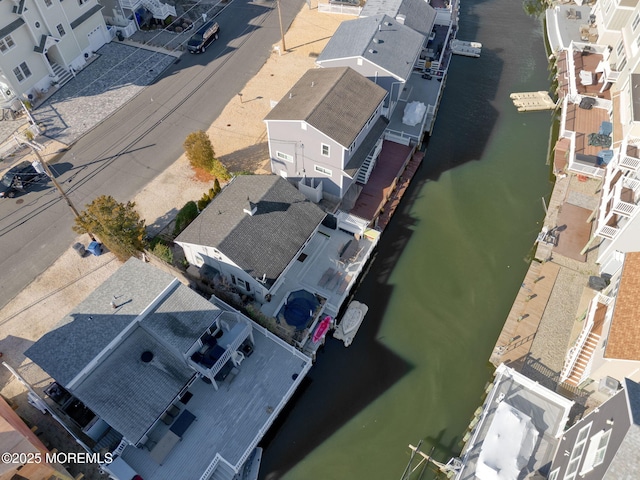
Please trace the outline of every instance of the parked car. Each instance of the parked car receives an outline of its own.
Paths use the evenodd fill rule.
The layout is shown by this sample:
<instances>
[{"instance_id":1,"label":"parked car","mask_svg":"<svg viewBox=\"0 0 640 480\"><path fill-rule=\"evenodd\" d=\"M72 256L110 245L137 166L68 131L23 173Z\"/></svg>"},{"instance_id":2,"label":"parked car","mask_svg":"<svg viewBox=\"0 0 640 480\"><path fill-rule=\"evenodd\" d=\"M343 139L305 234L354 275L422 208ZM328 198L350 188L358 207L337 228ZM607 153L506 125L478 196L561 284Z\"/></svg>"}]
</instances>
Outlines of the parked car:
<instances>
[{"instance_id":1,"label":"parked car","mask_svg":"<svg viewBox=\"0 0 640 480\"><path fill-rule=\"evenodd\" d=\"M190 53L201 53L205 51L207 46L214 40L217 40L220 29L218 23L212 21L208 21L201 27L195 33L188 42L187 47Z\"/></svg>"},{"instance_id":2,"label":"parked car","mask_svg":"<svg viewBox=\"0 0 640 480\"><path fill-rule=\"evenodd\" d=\"M31 185L39 181L46 176L45 174L40 172L28 161L24 161L9 169L2 177L0 181L0 198L12 198L19 192L24 192Z\"/></svg>"}]
</instances>

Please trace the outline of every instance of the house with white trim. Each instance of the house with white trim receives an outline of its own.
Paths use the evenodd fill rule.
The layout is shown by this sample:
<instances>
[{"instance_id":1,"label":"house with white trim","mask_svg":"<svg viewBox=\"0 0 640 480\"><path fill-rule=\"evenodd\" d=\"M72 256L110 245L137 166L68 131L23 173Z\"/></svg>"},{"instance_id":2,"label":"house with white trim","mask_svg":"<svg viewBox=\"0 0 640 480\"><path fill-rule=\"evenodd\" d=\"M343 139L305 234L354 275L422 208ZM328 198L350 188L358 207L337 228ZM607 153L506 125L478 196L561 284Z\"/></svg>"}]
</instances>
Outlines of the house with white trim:
<instances>
[{"instance_id":1,"label":"house with white trim","mask_svg":"<svg viewBox=\"0 0 640 480\"><path fill-rule=\"evenodd\" d=\"M101 12L103 7L95 0L7 0L0 3L0 103L9 104L16 99L33 99L56 83L61 84L72 77L74 71L81 69L94 52L111 39Z\"/></svg>"},{"instance_id":2,"label":"house with white trim","mask_svg":"<svg viewBox=\"0 0 640 480\"><path fill-rule=\"evenodd\" d=\"M232 480L251 462L257 445L292 396L311 367L309 358L215 297L208 301L167 273L136 259L130 259L63 319L57 327L43 336L26 351L26 355L54 380L44 391L46 408L88 453L104 455L109 451L115 460L101 466L120 480L130 480L135 474L146 480L187 479Z\"/></svg>"},{"instance_id":3,"label":"house with white trim","mask_svg":"<svg viewBox=\"0 0 640 480\"><path fill-rule=\"evenodd\" d=\"M352 188L357 189L356 182L366 183L382 148L382 135L389 121L382 115L387 91L349 67L309 69L267 115L264 120L266 124L272 172L292 182L309 198L318 203L323 198L339 202Z\"/></svg>"}]
</instances>

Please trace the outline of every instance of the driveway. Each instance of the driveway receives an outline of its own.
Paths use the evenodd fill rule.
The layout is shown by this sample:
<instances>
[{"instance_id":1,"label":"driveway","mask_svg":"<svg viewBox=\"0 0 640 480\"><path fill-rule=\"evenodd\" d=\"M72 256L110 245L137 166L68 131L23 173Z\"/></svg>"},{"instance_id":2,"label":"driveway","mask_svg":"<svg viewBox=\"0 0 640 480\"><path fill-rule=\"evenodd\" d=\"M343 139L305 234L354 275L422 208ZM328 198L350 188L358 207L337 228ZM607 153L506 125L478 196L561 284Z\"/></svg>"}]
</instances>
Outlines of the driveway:
<instances>
[{"instance_id":1,"label":"driveway","mask_svg":"<svg viewBox=\"0 0 640 480\"><path fill-rule=\"evenodd\" d=\"M68 145L72 144L81 136L113 113L149 85L170 65L177 60L174 56L124 44L114 41L100 48L95 59L33 112L34 119L46 127L45 135Z\"/></svg>"}]
</instances>

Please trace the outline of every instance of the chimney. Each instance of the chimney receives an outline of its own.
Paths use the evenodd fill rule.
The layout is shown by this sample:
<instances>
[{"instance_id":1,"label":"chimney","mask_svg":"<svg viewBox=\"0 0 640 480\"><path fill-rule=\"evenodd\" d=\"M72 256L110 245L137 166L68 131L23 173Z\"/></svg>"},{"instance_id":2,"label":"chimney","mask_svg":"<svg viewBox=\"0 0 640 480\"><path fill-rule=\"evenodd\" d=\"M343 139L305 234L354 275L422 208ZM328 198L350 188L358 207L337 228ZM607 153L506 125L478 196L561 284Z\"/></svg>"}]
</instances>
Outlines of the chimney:
<instances>
[{"instance_id":1,"label":"chimney","mask_svg":"<svg viewBox=\"0 0 640 480\"><path fill-rule=\"evenodd\" d=\"M245 208L243 209L244 213L248 214L248 215L252 216L256 213L257 209L257 204L251 202L249 197L247 197L247 204Z\"/></svg>"}]
</instances>

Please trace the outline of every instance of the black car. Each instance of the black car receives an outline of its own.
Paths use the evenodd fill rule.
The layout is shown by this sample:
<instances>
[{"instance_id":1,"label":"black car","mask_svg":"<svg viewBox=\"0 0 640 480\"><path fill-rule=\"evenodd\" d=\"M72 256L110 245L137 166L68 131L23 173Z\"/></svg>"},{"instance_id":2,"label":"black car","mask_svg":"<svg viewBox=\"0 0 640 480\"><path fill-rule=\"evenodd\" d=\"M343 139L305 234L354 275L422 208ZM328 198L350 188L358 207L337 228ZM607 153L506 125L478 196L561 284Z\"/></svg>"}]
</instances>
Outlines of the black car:
<instances>
[{"instance_id":1,"label":"black car","mask_svg":"<svg viewBox=\"0 0 640 480\"><path fill-rule=\"evenodd\" d=\"M212 21L208 21L201 27L195 33L188 42L187 47L190 53L201 53L205 51L207 46L214 40L218 39L218 35L220 30L218 23Z\"/></svg>"},{"instance_id":2,"label":"black car","mask_svg":"<svg viewBox=\"0 0 640 480\"><path fill-rule=\"evenodd\" d=\"M45 175L37 171L35 167L28 161L24 161L14 166L5 173L0 181L0 198L11 198L15 196L17 192L23 192L32 184L41 180Z\"/></svg>"}]
</instances>

